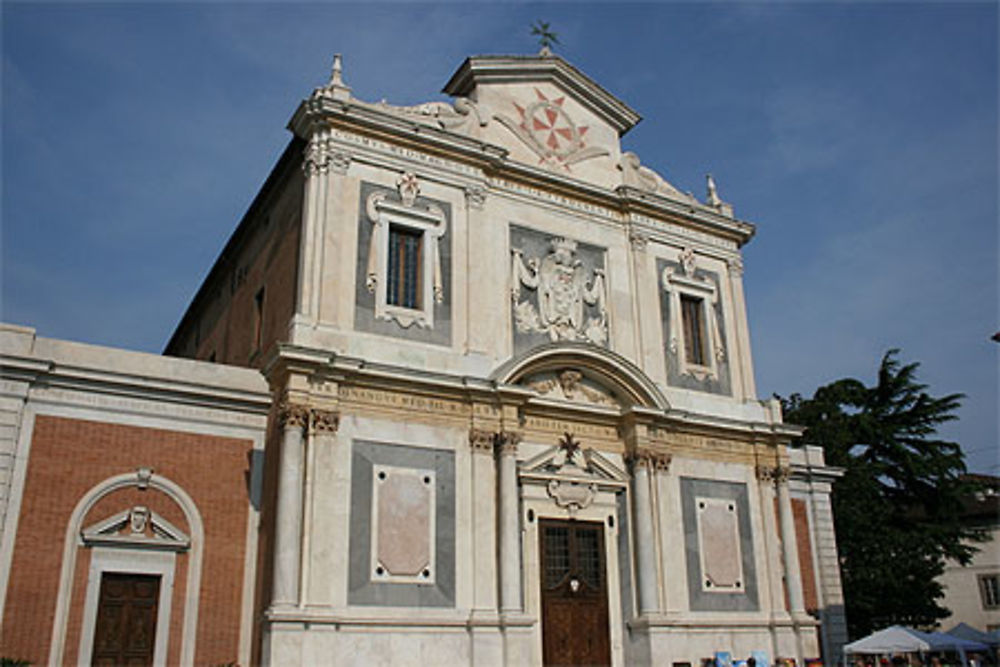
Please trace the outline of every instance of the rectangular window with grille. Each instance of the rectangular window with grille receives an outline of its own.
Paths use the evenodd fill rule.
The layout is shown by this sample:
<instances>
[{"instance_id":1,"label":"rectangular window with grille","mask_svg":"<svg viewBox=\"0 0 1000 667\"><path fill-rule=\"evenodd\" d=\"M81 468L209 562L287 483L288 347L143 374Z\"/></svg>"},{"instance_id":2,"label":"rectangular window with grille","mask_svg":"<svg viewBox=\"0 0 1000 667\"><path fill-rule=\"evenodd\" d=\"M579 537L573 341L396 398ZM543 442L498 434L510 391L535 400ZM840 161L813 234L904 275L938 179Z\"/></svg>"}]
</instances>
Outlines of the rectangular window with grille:
<instances>
[{"instance_id":1,"label":"rectangular window with grille","mask_svg":"<svg viewBox=\"0 0 1000 667\"><path fill-rule=\"evenodd\" d=\"M982 601L984 609L995 609L1000 608L1000 575L996 574L980 575L979 582Z\"/></svg>"},{"instance_id":2,"label":"rectangular window with grille","mask_svg":"<svg viewBox=\"0 0 1000 667\"><path fill-rule=\"evenodd\" d=\"M398 225L391 225L389 232L388 270L387 289L387 304L414 309L421 309L421 258L422 232Z\"/></svg>"},{"instance_id":3,"label":"rectangular window with grille","mask_svg":"<svg viewBox=\"0 0 1000 667\"><path fill-rule=\"evenodd\" d=\"M707 364L705 349L703 305L703 299L683 294L680 298L685 354L686 361L691 364L703 366Z\"/></svg>"}]
</instances>

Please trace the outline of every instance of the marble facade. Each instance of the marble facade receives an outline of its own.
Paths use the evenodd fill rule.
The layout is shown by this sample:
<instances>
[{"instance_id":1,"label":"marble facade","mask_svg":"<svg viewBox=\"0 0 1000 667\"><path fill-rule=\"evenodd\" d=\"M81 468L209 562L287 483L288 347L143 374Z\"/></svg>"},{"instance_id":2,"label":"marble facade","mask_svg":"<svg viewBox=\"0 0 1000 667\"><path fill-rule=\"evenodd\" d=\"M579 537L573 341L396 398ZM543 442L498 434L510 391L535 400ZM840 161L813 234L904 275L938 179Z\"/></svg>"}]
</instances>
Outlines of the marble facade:
<instances>
[{"instance_id":1,"label":"marble facade","mask_svg":"<svg viewBox=\"0 0 1000 667\"><path fill-rule=\"evenodd\" d=\"M742 657L761 650L772 658L835 660L845 636L828 491L838 472L823 465L821 453L789 449L800 429L783 423L777 402L756 397L742 278L741 247L753 238L755 226L737 218L711 182L705 202L683 193L620 146L620 137L640 120L635 111L559 56L476 56L464 61L443 89L453 100L403 107L355 99L337 58L330 80L301 103L290 120L293 141L170 340L167 354L256 367L266 376L274 402L267 440L262 540L265 557L258 658L265 664L544 664L546 652L545 525L584 521L603 530L599 563L610 664L696 664L722 650ZM292 316L264 332L250 356L213 331L264 289L269 303ZM282 263L281 238L298 238L294 262ZM410 300L399 300L387 286L402 280L414 285ZM271 208L294 211L287 225L268 224ZM399 234L413 240L404 262L395 243Z\"/></svg>"}]
</instances>

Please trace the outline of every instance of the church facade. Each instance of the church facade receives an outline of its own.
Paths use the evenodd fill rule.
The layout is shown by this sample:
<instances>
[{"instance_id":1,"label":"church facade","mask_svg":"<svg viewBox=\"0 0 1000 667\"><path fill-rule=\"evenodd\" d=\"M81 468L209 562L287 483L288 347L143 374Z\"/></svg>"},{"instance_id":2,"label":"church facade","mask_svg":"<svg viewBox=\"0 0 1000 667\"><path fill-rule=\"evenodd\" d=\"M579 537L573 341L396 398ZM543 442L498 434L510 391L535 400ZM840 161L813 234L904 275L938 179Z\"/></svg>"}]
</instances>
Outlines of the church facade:
<instances>
[{"instance_id":1,"label":"church facade","mask_svg":"<svg viewBox=\"0 0 1000 667\"><path fill-rule=\"evenodd\" d=\"M753 238L755 226L736 217L709 177L706 200L683 193L621 148L620 137L640 120L637 113L562 58L544 52L537 56L478 56L464 61L443 89L453 100L403 107L354 99L336 59L330 81L301 103L289 123L293 138L191 304L165 350L166 355L258 370L266 380L266 401L248 474L259 485L257 502L249 498L254 559L246 560L240 661L270 664L699 664L719 653L766 662L836 660L846 633L829 495L838 471L825 465L819 448L790 449L800 429L784 424L776 400L757 400L742 280L741 247ZM158 536L192 544L191 530L161 528ZM123 531L128 512L96 531ZM169 617L156 632L178 633ZM78 643L81 662L92 646ZM4 536L17 555L17 538Z\"/></svg>"}]
</instances>

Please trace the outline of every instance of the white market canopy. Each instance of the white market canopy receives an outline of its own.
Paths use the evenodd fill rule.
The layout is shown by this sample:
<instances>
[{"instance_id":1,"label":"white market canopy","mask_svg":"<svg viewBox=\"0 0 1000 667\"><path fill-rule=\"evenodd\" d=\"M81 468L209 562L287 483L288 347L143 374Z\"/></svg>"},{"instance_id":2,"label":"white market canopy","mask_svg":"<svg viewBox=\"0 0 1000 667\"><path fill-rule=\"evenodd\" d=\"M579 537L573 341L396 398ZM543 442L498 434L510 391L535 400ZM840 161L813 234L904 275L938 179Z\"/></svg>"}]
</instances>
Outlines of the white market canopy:
<instances>
[{"instance_id":1,"label":"white market canopy","mask_svg":"<svg viewBox=\"0 0 1000 667\"><path fill-rule=\"evenodd\" d=\"M844 649L845 654L884 654L941 651L953 651L964 652L989 650L985 644L960 638L955 636L940 632L926 633L907 627L895 625L876 632L866 637L846 645Z\"/></svg>"}]
</instances>

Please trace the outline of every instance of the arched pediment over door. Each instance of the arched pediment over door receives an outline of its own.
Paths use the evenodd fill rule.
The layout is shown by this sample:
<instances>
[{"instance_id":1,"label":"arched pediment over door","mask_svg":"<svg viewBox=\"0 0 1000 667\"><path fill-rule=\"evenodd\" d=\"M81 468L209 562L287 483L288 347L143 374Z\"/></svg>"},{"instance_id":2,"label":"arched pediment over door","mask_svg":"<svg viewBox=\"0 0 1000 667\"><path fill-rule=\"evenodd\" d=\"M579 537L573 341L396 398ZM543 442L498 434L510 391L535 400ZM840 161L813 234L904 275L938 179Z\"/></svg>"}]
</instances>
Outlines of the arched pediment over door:
<instances>
[{"instance_id":1,"label":"arched pediment over door","mask_svg":"<svg viewBox=\"0 0 1000 667\"><path fill-rule=\"evenodd\" d=\"M636 406L656 410L669 411L669 405L662 393L644 372L627 359L611 351L588 344L560 342L537 347L504 363L494 371L492 378L500 383L525 386L537 392L540 397L598 407L628 409Z\"/></svg>"}]
</instances>

